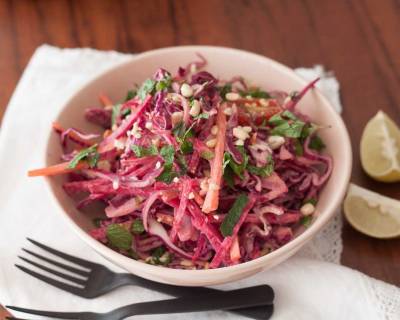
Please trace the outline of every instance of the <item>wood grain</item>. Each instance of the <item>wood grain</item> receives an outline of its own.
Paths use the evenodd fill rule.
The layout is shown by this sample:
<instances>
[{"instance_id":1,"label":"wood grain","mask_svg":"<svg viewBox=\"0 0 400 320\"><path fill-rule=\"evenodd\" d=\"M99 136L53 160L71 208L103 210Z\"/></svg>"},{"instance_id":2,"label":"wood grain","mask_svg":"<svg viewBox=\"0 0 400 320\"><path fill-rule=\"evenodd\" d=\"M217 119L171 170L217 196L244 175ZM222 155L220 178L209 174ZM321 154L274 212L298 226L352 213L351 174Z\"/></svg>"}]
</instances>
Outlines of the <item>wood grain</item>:
<instances>
[{"instance_id":1,"label":"wood grain","mask_svg":"<svg viewBox=\"0 0 400 320\"><path fill-rule=\"evenodd\" d=\"M400 3L395 0L360 0L356 1L342 0L329 1L325 0L226 0L194 1L184 0L113 1L109 0L57 1L0 0L0 118L3 113L20 76L37 46L46 43L63 47L91 47L103 50L116 50L124 52L139 52L159 47L188 44L204 44L230 46L255 52L268 56L292 67L322 64L328 69L333 70L341 85L342 101L345 107L343 115L351 135L354 154L353 182L393 197L400 198L399 184L383 184L372 181L363 172L360 165L358 147L362 130L368 119L381 108L400 124ZM342 263L380 279L400 286L400 239L383 241L368 238L356 232L346 224L343 231L344 249Z\"/></svg>"}]
</instances>

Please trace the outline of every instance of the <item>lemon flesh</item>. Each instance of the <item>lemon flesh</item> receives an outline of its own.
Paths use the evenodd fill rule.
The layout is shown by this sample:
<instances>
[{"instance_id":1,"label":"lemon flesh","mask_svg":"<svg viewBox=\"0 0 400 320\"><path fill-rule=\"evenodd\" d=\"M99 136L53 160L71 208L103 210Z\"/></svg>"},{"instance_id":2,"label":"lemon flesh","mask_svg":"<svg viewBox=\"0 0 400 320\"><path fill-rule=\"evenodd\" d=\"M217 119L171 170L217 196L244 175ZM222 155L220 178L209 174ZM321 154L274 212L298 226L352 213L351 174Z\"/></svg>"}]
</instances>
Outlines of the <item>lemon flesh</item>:
<instances>
[{"instance_id":1,"label":"lemon flesh","mask_svg":"<svg viewBox=\"0 0 400 320\"><path fill-rule=\"evenodd\" d=\"M400 202L391 198L383 196L379 194L360 187L354 184L350 184L344 204L344 213L348 221L354 228L362 233L372 237L384 239L385 238L391 238L400 236Z\"/></svg>"},{"instance_id":2,"label":"lemon flesh","mask_svg":"<svg viewBox=\"0 0 400 320\"><path fill-rule=\"evenodd\" d=\"M379 111L367 124L365 128L361 139L360 148L361 162L363 168L369 176L379 181L388 182L393 182L400 181L400 130L392 120L383 112Z\"/></svg>"}]
</instances>

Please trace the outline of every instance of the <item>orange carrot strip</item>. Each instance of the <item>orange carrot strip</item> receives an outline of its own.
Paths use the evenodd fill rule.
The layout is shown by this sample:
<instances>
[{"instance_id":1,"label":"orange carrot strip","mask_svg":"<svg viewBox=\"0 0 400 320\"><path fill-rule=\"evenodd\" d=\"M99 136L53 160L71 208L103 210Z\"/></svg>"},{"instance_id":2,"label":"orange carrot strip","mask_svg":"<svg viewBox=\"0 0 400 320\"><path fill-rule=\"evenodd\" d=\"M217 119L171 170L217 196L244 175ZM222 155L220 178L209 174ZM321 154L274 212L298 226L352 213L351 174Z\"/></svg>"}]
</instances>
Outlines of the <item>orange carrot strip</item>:
<instances>
[{"instance_id":1,"label":"orange carrot strip","mask_svg":"<svg viewBox=\"0 0 400 320\"><path fill-rule=\"evenodd\" d=\"M50 176L63 174L78 170L83 168L87 166L87 164L83 162L79 163L75 168L68 168L69 162L65 162L59 164L44 168L37 169L29 171L28 172L28 176L30 177L43 176Z\"/></svg>"},{"instance_id":2,"label":"orange carrot strip","mask_svg":"<svg viewBox=\"0 0 400 320\"><path fill-rule=\"evenodd\" d=\"M226 133L226 117L224 112L225 104L221 104L219 108L217 116L216 123L218 127L217 139L217 143L215 148L215 152L211 168L209 189L208 189L202 209L203 212L208 213L214 211L218 208L219 200L219 191L221 187L222 177L223 172L222 167L224 154Z\"/></svg>"},{"instance_id":3,"label":"orange carrot strip","mask_svg":"<svg viewBox=\"0 0 400 320\"><path fill-rule=\"evenodd\" d=\"M200 194L195 191L193 191L194 197L195 202L201 207L203 205L204 201L204 200L200 195Z\"/></svg>"},{"instance_id":4,"label":"orange carrot strip","mask_svg":"<svg viewBox=\"0 0 400 320\"><path fill-rule=\"evenodd\" d=\"M104 94L100 94L99 96L99 100L100 100L104 107L112 106L113 104L109 97L108 96Z\"/></svg>"}]
</instances>

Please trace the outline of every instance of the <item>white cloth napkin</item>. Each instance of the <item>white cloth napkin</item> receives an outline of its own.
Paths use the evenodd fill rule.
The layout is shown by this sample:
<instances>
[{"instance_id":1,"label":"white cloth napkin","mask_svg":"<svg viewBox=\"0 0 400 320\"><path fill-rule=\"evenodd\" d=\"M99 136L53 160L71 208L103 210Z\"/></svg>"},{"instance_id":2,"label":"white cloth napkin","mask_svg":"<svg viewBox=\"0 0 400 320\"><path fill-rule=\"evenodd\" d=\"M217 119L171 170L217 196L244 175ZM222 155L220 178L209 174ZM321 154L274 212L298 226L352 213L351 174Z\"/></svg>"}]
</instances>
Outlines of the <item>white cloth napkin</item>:
<instances>
[{"instance_id":1,"label":"white cloth napkin","mask_svg":"<svg viewBox=\"0 0 400 320\"><path fill-rule=\"evenodd\" d=\"M32 249L32 245L24 239L28 236L75 255L101 263L117 271L122 271L105 260L82 242L66 225L63 219L48 202L43 178L30 179L25 176L28 169L42 166L42 156L47 135L52 121L62 105L78 88L104 70L131 58L131 56L113 52L102 52L89 49L61 49L44 45L37 49L21 79L7 109L0 134L0 170L2 183L0 189L0 303L39 309L76 311L107 311L120 306L141 301L149 301L165 298L165 295L134 287L126 287L94 300L86 300L55 289L23 273L14 267L14 263L23 263L17 259L22 247ZM275 290L276 294L274 319L400 319L400 289L368 277L356 271L339 265L341 250L341 218L338 214L329 225L300 253L276 267L239 282L219 287L232 288L268 282ZM309 79L319 75L323 78L318 85L340 112L339 87L335 78L324 72L320 65L310 69L298 69L299 74ZM223 312L212 312L199 314L170 315L142 317L148 319L235 319L240 317Z\"/></svg>"}]
</instances>

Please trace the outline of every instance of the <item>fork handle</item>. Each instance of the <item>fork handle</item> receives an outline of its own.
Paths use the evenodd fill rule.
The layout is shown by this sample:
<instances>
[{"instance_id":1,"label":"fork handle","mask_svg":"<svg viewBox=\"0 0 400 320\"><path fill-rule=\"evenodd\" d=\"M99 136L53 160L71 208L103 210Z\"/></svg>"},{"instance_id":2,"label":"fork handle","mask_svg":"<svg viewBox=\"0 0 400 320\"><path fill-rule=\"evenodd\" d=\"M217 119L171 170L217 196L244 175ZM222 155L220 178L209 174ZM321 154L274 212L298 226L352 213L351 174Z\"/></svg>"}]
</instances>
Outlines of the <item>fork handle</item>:
<instances>
[{"instance_id":1,"label":"fork handle","mask_svg":"<svg viewBox=\"0 0 400 320\"><path fill-rule=\"evenodd\" d=\"M131 274L124 273L120 273L116 275L114 283L118 282L120 286L125 285L134 285L154 291L163 293L177 297L184 297L204 295L224 292L220 290L204 287L186 287L169 285L148 280ZM253 319L265 319L265 313L272 313L272 307L267 309L267 304L272 306L274 299L274 290L268 285L263 285L264 289L264 301L263 306L248 308L241 308L233 310L227 310L229 311Z\"/></svg>"},{"instance_id":2,"label":"fork handle","mask_svg":"<svg viewBox=\"0 0 400 320\"><path fill-rule=\"evenodd\" d=\"M204 295L197 296L196 299L190 296L157 301L132 304L115 310L109 313L109 318L116 319L124 319L131 316L138 315L163 314L195 312L243 308L248 308L261 306L265 305L265 299L268 289L263 285L258 286L222 292L214 292ZM272 312L271 305L270 308L264 312L262 319L268 319Z\"/></svg>"}]
</instances>

